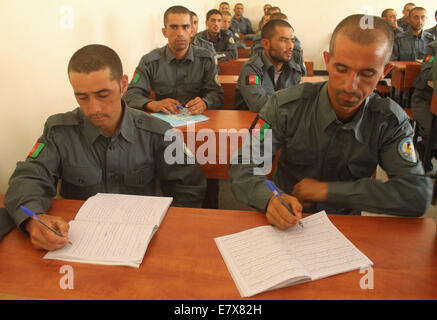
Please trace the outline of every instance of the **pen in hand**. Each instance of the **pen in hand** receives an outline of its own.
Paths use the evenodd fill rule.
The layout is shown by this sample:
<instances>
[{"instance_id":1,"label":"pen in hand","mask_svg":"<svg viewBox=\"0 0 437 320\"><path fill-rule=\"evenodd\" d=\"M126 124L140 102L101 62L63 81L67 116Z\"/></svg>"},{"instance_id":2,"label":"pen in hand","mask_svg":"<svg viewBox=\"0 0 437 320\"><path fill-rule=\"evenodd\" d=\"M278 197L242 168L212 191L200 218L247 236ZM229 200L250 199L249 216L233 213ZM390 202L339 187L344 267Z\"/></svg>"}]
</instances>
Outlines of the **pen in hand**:
<instances>
[{"instance_id":1,"label":"pen in hand","mask_svg":"<svg viewBox=\"0 0 437 320\"><path fill-rule=\"evenodd\" d=\"M63 237L65 236L63 235L48 225L38 217L39 216L32 211L28 209L23 206L20 206L20 209L26 213L29 217L36 220L51 231L58 236ZM73 244L69 241L67 242L71 245Z\"/></svg>"},{"instance_id":2,"label":"pen in hand","mask_svg":"<svg viewBox=\"0 0 437 320\"><path fill-rule=\"evenodd\" d=\"M285 201L281 196L282 192L276 187L274 183L268 180L266 180L266 183L269 188L272 192L274 196L278 198L282 205L287 208L287 209L292 215L296 217L296 216L293 210L292 209ZM300 220L298 224L303 228L304 227Z\"/></svg>"}]
</instances>

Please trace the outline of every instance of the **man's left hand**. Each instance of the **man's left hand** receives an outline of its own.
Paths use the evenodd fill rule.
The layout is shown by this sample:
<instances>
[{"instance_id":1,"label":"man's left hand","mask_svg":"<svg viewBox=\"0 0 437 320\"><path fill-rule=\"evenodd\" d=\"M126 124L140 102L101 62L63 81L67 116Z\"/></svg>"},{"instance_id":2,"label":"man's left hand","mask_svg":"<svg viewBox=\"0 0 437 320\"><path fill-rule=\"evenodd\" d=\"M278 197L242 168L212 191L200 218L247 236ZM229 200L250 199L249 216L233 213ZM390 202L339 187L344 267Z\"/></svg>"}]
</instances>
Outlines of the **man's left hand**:
<instances>
[{"instance_id":1,"label":"man's left hand","mask_svg":"<svg viewBox=\"0 0 437 320\"><path fill-rule=\"evenodd\" d=\"M187 113L190 114L200 114L204 112L207 108L207 106L204 100L199 97L196 97L188 102L185 106L187 109Z\"/></svg>"},{"instance_id":2,"label":"man's left hand","mask_svg":"<svg viewBox=\"0 0 437 320\"><path fill-rule=\"evenodd\" d=\"M292 194L299 199L300 203L307 202L323 202L327 201L328 195L328 183L309 178L305 178L294 186Z\"/></svg>"}]
</instances>

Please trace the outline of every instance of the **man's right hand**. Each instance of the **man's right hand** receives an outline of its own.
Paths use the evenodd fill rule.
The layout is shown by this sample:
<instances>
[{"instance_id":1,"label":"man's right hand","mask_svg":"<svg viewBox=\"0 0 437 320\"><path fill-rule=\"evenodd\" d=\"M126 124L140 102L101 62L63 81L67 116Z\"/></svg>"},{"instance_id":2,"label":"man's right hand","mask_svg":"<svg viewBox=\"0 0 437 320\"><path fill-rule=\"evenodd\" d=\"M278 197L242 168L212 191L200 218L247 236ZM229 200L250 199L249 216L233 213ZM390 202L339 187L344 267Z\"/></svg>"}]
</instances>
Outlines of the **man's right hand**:
<instances>
[{"instance_id":1,"label":"man's right hand","mask_svg":"<svg viewBox=\"0 0 437 320\"><path fill-rule=\"evenodd\" d=\"M45 214L39 214L39 218L51 227L63 235L65 236L63 237L58 236L48 229L43 225L36 220L31 218L28 219L26 225L26 229L29 233L31 242L33 246L37 249L43 250L42 249L51 251L57 249L64 247L68 243L67 234L68 236L69 224L61 217L53 216Z\"/></svg>"},{"instance_id":2,"label":"man's right hand","mask_svg":"<svg viewBox=\"0 0 437 320\"><path fill-rule=\"evenodd\" d=\"M162 100L156 101L152 101L147 104L146 105L146 111L155 112L159 112L161 111L167 114L176 114L181 112L177 105L181 105L177 100L169 98L167 98Z\"/></svg>"},{"instance_id":3,"label":"man's right hand","mask_svg":"<svg viewBox=\"0 0 437 320\"><path fill-rule=\"evenodd\" d=\"M266 213L266 217L269 223L277 227L282 230L294 226L302 217L302 206L298 200L298 199L290 195L284 193L281 196L286 203L290 206L296 216L293 215L279 200L275 195L271 197L268 204Z\"/></svg>"}]
</instances>

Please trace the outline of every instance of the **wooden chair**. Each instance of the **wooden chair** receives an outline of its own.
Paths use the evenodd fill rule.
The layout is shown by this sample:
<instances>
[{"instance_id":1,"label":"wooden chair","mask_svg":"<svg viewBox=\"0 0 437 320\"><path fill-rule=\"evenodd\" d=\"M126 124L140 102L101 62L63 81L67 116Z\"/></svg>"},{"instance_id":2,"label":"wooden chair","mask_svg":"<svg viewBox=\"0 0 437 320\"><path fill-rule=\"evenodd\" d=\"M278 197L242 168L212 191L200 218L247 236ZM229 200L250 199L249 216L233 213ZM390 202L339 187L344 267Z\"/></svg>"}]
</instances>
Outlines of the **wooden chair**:
<instances>
[{"instance_id":1,"label":"wooden chair","mask_svg":"<svg viewBox=\"0 0 437 320\"><path fill-rule=\"evenodd\" d=\"M247 58L244 58L240 59L236 59L224 61L218 61L219 66L221 75L239 75L240 71L240 70L243 65L248 59Z\"/></svg>"}]
</instances>

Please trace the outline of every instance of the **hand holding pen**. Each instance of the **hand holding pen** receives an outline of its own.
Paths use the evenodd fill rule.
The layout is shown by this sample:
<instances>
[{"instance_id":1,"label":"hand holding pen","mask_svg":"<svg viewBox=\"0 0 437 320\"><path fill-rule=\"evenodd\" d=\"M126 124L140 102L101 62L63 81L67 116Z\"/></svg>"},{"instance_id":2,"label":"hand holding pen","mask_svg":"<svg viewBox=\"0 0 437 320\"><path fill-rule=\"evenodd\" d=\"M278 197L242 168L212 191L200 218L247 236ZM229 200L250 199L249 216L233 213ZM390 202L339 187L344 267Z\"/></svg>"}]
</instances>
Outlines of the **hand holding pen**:
<instances>
[{"instance_id":1,"label":"hand holding pen","mask_svg":"<svg viewBox=\"0 0 437 320\"><path fill-rule=\"evenodd\" d=\"M273 182L266 180L266 183L270 190L272 191L273 195L269 202L267 209L266 216L269 222L274 225L283 230L294 225L298 222L303 229L303 224L299 220L302 216L302 206L297 198L283 193L275 186Z\"/></svg>"},{"instance_id":2,"label":"hand holding pen","mask_svg":"<svg viewBox=\"0 0 437 320\"><path fill-rule=\"evenodd\" d=\"M33 246L38 249L53 250L60 248L71 242L67 239L66 235L68 234L69 226L67 222L63 218L44 214L39 215L39 216L30 210L20 205L20 209L26 213L31 219L29 219L26 225L26 229L29 233Z\"/></svg>"}]
</instances>

